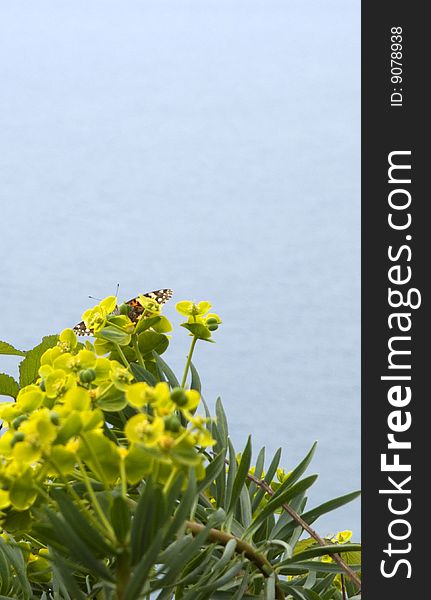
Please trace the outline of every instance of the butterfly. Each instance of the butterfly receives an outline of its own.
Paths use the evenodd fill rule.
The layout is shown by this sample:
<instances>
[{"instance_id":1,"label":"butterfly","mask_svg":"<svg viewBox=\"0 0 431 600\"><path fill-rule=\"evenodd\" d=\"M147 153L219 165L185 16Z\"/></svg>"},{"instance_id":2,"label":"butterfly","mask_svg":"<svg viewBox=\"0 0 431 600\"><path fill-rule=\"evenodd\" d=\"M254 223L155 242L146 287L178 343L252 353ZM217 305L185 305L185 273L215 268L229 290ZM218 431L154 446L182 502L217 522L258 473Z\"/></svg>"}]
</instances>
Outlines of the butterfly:
<instances>
[{"instance_id":1,"label":"butterfly","mask_svg":"<svg viewBox=\"0 0 431 600\"><path fill-rule=\"evenodd\" d=\"M138 296L124 303L129 306L129 313L128 315L132 322L136 323L147 310L141 304ZM149 292L148 292L141 295L156 302L160 305L165 304L172 296L174 292L170 289L166 288ZM73 331L79 336L92 336L94 331L87 327L83 321L82 321L73 327ZM119 314L118 305L112 314Z\"/></svg>"}]
</instances>

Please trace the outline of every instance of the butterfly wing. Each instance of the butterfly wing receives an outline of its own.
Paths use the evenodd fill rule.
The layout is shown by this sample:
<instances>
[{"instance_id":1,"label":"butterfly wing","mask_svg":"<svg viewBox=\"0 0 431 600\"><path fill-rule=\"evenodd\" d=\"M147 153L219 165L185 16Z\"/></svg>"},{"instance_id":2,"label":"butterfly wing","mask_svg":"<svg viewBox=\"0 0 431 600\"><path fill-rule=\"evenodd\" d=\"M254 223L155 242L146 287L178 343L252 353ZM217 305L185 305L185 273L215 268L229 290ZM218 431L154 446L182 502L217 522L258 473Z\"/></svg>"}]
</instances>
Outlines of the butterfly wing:
<instances>
[{"instance_id":1,"label":"butterfly wing","mask_svg":"<svg viewBox=\"0 0 431 600\"><path fill-rule=\"evenodd\" d=\"M155 291L148 292L142 295L156 302L161 305L165 304L173 295L173 290L166 288L155 290ZM129 318L136 323L143 314L145 310L139 302L139 297L136 297L126 302L131 308ZM82 321L73 327L73 331L79 336L89 336L93 335L93 331L87 327L83 321ZM116 311L119 310L117 306Z\"/></svg>"},{"instance_id":2,"label":"butterfly wing","mask_svg":"<svg viewBox=\"0 0 431 600\"><path fill-rule=\"evenodd\" d=\"M172 290L167 288L163 288L158 290L152 291L141 295L152 300L156 302L160 305L164 304L171 298L173 294ZM142 315L144 314L145 310L139 301L139 296L126 302L130 307L131 309L128 316L133 322L137 322Z\"/></svg>"}]
</instances>

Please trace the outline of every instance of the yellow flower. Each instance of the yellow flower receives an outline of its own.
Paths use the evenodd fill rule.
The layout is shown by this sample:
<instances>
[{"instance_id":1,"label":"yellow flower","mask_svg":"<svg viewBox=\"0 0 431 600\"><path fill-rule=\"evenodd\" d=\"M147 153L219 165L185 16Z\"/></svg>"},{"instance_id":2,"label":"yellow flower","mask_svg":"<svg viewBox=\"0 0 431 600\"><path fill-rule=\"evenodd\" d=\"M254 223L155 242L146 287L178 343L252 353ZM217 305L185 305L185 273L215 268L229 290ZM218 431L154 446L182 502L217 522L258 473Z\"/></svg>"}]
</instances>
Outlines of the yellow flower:
<instances>
[{"instance_id":1,"label":"yellow flower","mask_svg":"<svg viewBox=\"0 0 431 600\"><path fill-rule=\"evenodd\" d=\"M130 418L125 427L125 433L130 442L140 442L150 446L155 445L164 432L164 423L162 418L156 417L152 422L147 415L139 414Z\"/></svg>"}]
</instances>

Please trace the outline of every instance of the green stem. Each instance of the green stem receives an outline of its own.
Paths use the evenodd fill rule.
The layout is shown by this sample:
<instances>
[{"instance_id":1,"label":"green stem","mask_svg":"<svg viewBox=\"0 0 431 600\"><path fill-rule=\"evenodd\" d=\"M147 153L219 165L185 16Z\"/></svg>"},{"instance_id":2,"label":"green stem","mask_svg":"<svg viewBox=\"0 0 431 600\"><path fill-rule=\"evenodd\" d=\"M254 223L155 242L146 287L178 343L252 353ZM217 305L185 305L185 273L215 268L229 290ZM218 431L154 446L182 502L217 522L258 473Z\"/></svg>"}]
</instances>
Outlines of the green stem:
<instances>
[{"instance_id":1,"label":"green stem","mask_svg":"<svg viewBox=\"0 0 431 600\"><path fill-rule=\"evenodd\" d=\"M116 349L122 360L126 368L130 368L130 365L120 345L116 343L115 342Z\"/></svg>"},{"instance_id":2,"label":"green stem","mask_svg":"<svg viewBox=\"0 0 431 600\"><path fill-rule=\"evenodd\" d=\"M83 464L79 457L77 457L77 461L82 475L85 486L93 504L94 509L99 518L101 522L105 528L109 538L114 541L116 540L114 531L98 501L90 481L86 472Z\"/></svg>"},{"instance_id":3,"label":"green stem","mask_svg":"<svg viewBox=\"0 0 431 600\"><path fill-rule=\"evenodd\" d=\"M107 482L104 476L103 469L98 458L93 449L83 434L81 432L80 438L83 442L94 463L94 465L97 469L98 472L94 471L94 473L100 480L103 484L105 488L109 487Z\"/></svg>"},{"instance_id":4,"label":"green stem","mask_svg":"<svg viewBox=\"0 0 431 600\"><path fill-rule=\"evenodd\" d=\"M91 521L93 525L103 533L105 533L104 527L100 527L100 523L95 519L93 515L89 509L84 503L81 498L66 479L57 463L51 457L48 460L59 474L61 480L64 484L66 488L71 495L74 499L76 503L87 517Z\"/></svg>"},{"instance_id":5,"label":"green stem","mask_svg":"<svg viewBox=\"0 0 431 600\"><path fill-rule=\"evenodd\" d=\"M145 368L145 363L139 348L138 340L138 336L134 333L132 336L133 347L135 351L138 361L138 362L141 366Z\"/></svg>"},{"instance_id":6,"label":"green stem","mask_svg":"<svg viewBox=\"0 0 431 600\"><path fill-rule=\"evenodd\" d=\"M126 499L127 497L127 480L126 476L125 463L123 458L121 458L120 463L120 468L121 488L121 493L123 498Z\"/></svg>"},{"instance_id":7,"label":"green stem","mask_svg":"<svg viewBox=\"0 0 431 600\"><path fill-rule=\"evenodd\" d=\"M182 380L181 385L182 389L185 386L191 361L195 347L198 338L197 337L193 337L188 355Z\"/></svg>"},{"instance_id":8,"label":"green stem","mask_svg":"<svg viewBox=\"0 0 431 600\"><path fill-rule=\"evenodd\" d=\"M172 485L173 484L178 471L177 468L173 468L164 486L163 491L164 494L167 495Z\"/></svg>"}]
</instances>

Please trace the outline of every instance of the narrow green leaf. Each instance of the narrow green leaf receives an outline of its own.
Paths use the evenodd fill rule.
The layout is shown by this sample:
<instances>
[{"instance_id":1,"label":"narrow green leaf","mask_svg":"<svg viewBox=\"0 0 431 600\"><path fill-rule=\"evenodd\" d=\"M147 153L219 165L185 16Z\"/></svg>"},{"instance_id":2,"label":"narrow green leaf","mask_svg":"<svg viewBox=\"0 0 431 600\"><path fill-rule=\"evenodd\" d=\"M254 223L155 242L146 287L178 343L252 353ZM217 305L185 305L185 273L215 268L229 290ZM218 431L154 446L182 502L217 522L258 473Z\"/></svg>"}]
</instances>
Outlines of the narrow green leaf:
<instances>
[{"instance_id":1,"label":"narrow green leaf","mask_svg":"<svg viewBox=\"0 0 431 600\"><path fill-rule=\"evenodd\" d=\"M136 600L141 597L144 585L147 580L148 575L153 565L157 563L157 558L162 546L163 542L164 533L162 529L159 529L151 543L146 549L146 550L139 562L135 567L127 585L124 596L124 600Z\"/></svg>"},{"instance_id":2,"label":"narrow green leaf","mask_svg":"<svg viewBox=\"0 0 431 600\"><path fill-rule=\"evenodd\" d=\"M15 348L15 347L8 343L3 341L0 341L0 354L6 355L10 355L25 356L26 352Z\"/></svg>"},{"instance_id":3,"label":"narrow green leaf","mask_svg":"<svg viewBox=\"0 0 431 600\"><path fill-rule=\"evenodd\" d=\"M357 491L339 497L322 504L301 515L305 522L310 525L321 516L351 502L360 496L361 492ZM292 522L286 526L285 530L283 533L285 537L288 537L297 526L297 524Z\"/></svg>"},{"instance_id":4,"label":"narrow green leaf","mask_svg":"<svg viewBox=\"0 0 431 600\"><path fill-rule=\"evenodd\" d=\"M178 380L172 370L167 364L156 352L152 352L153 355L156 361L156 363L159 368L165 376L171 388L180 387L180 384Z\"/></svg>"},{"instance_id":5,"label":"narrow green leaf","mask_svg":"<svg viewBox=\"0 0 431 600\"><path fill-rule=\"evenodd\" d=\"M231 496L230 494L228 513L230 513L235 510L236 504L240 496L242 488L245 486L247 475L249 471L251 460L252 451L251 446L251 437L249 436L238 467L233 484L232 489ZM235 460L236 463L236 457Z\"/></svg>"},{"instance_id":6,"label":"narrow green leaf","mask_svg":"<svg viewBox=\"0 0 431 600\"><path fill-rule=\"evenodd\" d=\"M110 513L111 517L111 523L118 541L120 542L125 542L130 529L131 523L130 509L125 499L121 496L115 496L113 499Z\"/></svg>"},{"instance_id":7,"label":"narrow green leaf","mask_svg":"<svg viewBox=\"0 0 431 600\"><path fill-rule=\"evenodd\" d=\"M333 544L329 544L325 546L314 546L296 554L295 554L290 558L285 560L279 565L285 564L289 564L293 562L301 562L307 559L336 553L347 552L356 552L361 551L361 544L343 544L339 545Z\"/></svg>"},{"instance_id":8,"label":"narrow green leaf","mask_svg":"<svg viewBox=\"0 0 431 600\"><path fill-rule=\"evenodd\" d=\"M198 483L198 492L205 490L218 476L220 472L221 472L225 465L225 453L222 451L213 459L209 463L206 468L206 474L204 478Z\"/></svg>"},{"instance_id":9,"label":"narrow green leaf","mask_svg":"<svg viewBox=\"0 0 431 600\"><path fill-rule=\"evenodd\" d=\"M230 439L228 439L229 455L229 463L228 467L226 487L224 503L224 508L229 512L228 508L231 504L231 500L234 482L237 474L238 466L235 450L232 443Z\"/></svg>"},{"instance_id":10,"label":"narrow green leaf","mask_svg":"<svg viewBox=\"0 0 431 600\"><path fill-rule=\"evenodd\" d=\"M288 476L286 480L283 482L278 491L282 488L284 489L293 485L302 475L306 470L310 463L314 455L317 445L315 441L310 450L304 458L292 471Z\"/></svg>"},{"instance_id":11,"label":"narrow green leaf","mask_svg":"<svg viewBox=\"0 0 431 600\"><path fill-rule=\"evenodd\" d=\"M140 561L146 549L152 542L158 530L161 529L165 516L165 498L159 487L154 485L150 477L147 482L136 507L131 530L131 561L133 565Z\"/></svg>"},{"instance_id":12,"label":"narrow green leaf","mask_svg":"<svg viewBox=\"0 0 431 600\"><path fill-rule=\"evenodd\" d=\"M254 473L254 475L257 479L261 479L264 467L265 457L265 449L263 446L259 452L256 462ZM256 491L258 486L254 481L250 481L249 487L249 491L250 499L252 499Z\"/></svg>"},{"instance_id":13,"label":"narrow green leaf","mask_svg":"<svg viewBox=\"0 0 431 600\"><path fill-rule=\"evenodd\" d=\"M222 447L227 448L228 446L227 437L228 439L228 425L226 415L223 407L222 402L219 396L216 401L216 420L217 428L221 438L222 443Z\"/></svg>"},{"instance_id":14,"label":"narrow green leaf","mask_svg":"<svg viewBox=\"0 0 431 600\"><path fill-rule=\"evenodd\" d=\"M54 575L59 579L62 585L61 586L66 592L68 598L71 598L68 592L72 594L73 600L85 600L86 597L80 588L66 562L62 556L56 551L50 548L50 554L52 557Z\"/></svg>"},{"instance_id":15,"label":"narrow green leaf","mask_svg":"<svg viewBox=\"0 0 431 600\"><path fill-rule=\"evenodd\" d=\"M58 338L57 334L43 337L42 342L33 348L34 349L28 351L24 359L19 365L20 379L19 381L21 388L32 383L38 378L38 371L40 364L40 359L44 352L57 344Z\"/></svg>"},{"instance_id":16,"label":"narrow green leaf","mask_svg":"<svg viewBox=\"0 0 431 600\"><path fill-rule=\"evenodd\" d=\"M169 540L176 534L190 514L196 495L196 483L194 470L190 468L189 475L189 479L187 488L181 499L181 500L175 512L171 523L164 539Z\"/></svg>"},{"instance_id":17,"label":"narrow green leaf","mask_svg":"<svg viewBox=\"0 0 431 600\"><path fill-rule=\"evenodd\" d=\"M52 495L59 507L64 519L76 533L82 541L86 543L91 550L96 554L104 553L107 554L113 552L113 548L107 543L97 530L93 527L76 506L65 492L58 490L53 490Z\"/></svg>"},{"instance_id":18,"label":"narrow green leaf","mask_svg":"<svg viewBox=\"0 0 431 600\"><path fill-rule=\"evenodd\" d=\"M137 363L130 363L130 368L137 382L145 382L154 387L157 383L156 377L149 371L142 366Z\"/></svg>"},{"instance_id":19,"label":"narrow green leaf","mask_svg":"<svg viewBox=\"0 0 431 600\"><path fill-rule=\"evenodd\" d=\"M271 462L267 472L265 476L264 481L269 485L271 485L274 476L277 470L281 457L282 451L280 447L276 452ZM255 512L266 492L261 488L259 488L254 496L252 504L252 508L253 512Z\"/></svg>"},{"instance_id":20,"label":"narrow green leaf","mask_svg":"<svg viewBox=\"0 0 431 600\"><path fill-rule=\"evenodd\" d=\"M0 395L7 396L14 398L17 396L19 389L19 385L17 381L11 376L7 374L0 373Z\"/></svg>"},{"instance_id":21,"label":"narrow green leaf","mask_svg":"<svg viewBox=\"0 0 431 600\"><path fill-rule=\"evenodd\" d=\"M64 519L59 517L50 509L46 509L46 513L59 542L66 546L74 560L83 565L97 574L103 579L107 581L113 581L113 576L102 561L97 560L86 544L81 539L75 531Z\"/></svg>"},{"instance_id":22,"label":"narrow green leaf","mask_svg":"<svg viewBox=\"0 0 431 600\"><path fill-rule=\"evenodd\" d=\"M31 598L32 592L31 588L26 576L26 567L23 555L20 549L11 547L1 536L0 539L0 549L4 554L9 562L13 567L20 586L20 591L22 595L22 600L28 600Z\"/></svg>"},{"instance_id":23,"label":"narrow green leaf","mask_svg":"<svg viewBox=\"0 0 431 600\"><path fill-rule=\"evenodd\" d=\"M312 475L298 482L293 486L282 492L274 494L263 509L257 516L250 527L248 531L256 531L261 524L272 514L285 503L289 503L289 501L309 488L316 480L318 476L316 475Z\"/></svg>"},{"instance_id":24,"label":"narrow green leaf","mask_svg":"<svg viewBox=\"0 0 431 600\"><path fill-rule=\"evenodd\" d=\"M200 394L202 388L201 381L197 370L192 362L190 363L191 379L191 389L197 390Z\"/></svg>"}]
</instances>

